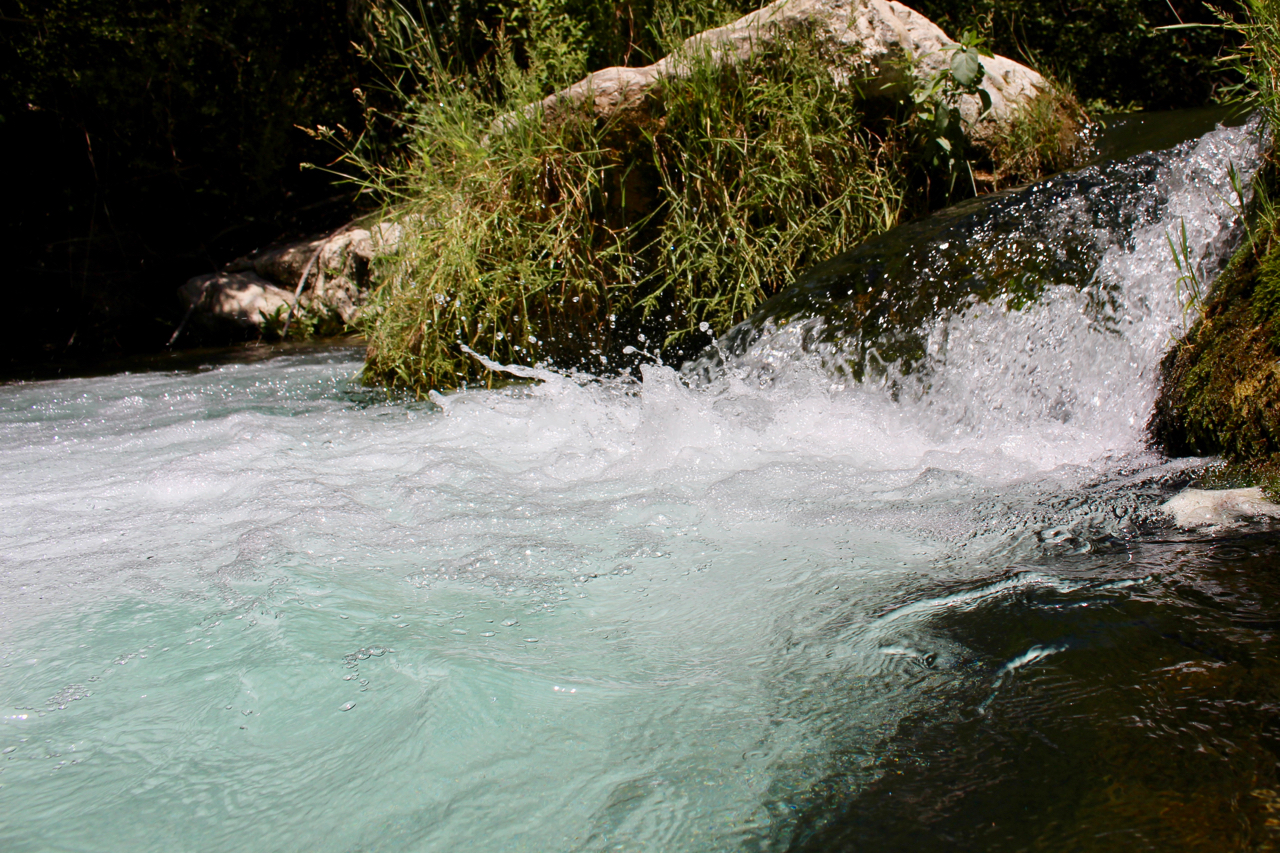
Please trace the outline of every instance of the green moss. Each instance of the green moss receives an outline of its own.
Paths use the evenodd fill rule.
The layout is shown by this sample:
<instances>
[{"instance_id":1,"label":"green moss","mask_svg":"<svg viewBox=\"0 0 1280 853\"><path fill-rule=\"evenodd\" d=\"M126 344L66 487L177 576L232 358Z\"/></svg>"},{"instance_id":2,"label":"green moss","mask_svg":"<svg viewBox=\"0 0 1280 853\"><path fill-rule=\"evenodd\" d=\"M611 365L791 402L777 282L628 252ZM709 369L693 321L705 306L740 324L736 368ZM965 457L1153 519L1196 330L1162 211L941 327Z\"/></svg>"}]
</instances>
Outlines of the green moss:
<instances>
[{"instance_id":1,"label":"green moss","mask_svg":"<svg viewBox=\"0 0 1280 853\"><path fill-rule=\"evenodd\" d=\"M1162 363L1163 386L1150 427L1155 441L1170 455L1222 455L1231 462L1254 463L1280 455L1280 250L1275 223L1262 221L1219 278L1199 320L1180 343L1173 348ZM1260 189L1264 195L1278 186L1276 167L1267 169Z\"/></svg>"},{"instance_id":2,"label":"green moss","mask_svg":"<svg viewBox=\"0 0 1280 853\"><path fill-rule=\"evenodd\" d=\"M1258 265L1255 288L1251 303L1253 320L1271 331L1272 342L1274 346L1280 347L1280 252L1271 252L1263 258Z\"/></svg>"}]
</instances>

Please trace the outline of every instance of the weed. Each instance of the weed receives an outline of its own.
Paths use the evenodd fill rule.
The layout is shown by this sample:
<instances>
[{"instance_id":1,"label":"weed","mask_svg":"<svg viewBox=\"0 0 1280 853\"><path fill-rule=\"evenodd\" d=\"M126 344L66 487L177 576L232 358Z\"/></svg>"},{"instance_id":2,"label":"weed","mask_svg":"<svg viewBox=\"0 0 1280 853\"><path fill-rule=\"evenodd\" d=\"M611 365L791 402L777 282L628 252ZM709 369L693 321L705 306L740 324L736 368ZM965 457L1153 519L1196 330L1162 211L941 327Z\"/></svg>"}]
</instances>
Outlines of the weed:
<instances>
[{"instance_id":1,"label":"weed","mask_svg":"<svg viewBox=\"0 0 1280 853\"><path fill-rule=\"evenodd\" d=\"M1204 293L1204 287L1188 236L1185 219L1180 217L1180 230L1176 243L1173 236L1166 232L1166 239L1179 275L1175 281L1176 296L1183 307L1184 321L1189 315L1200 311Z\"/></svg>"},{"instance_id":2,"label":"weed","mask_svg":"<svg viewBox=\"0 0 1280 853\"><path fill-rule=\"evenodd\" d=\"M1019 109L1009 124L997 137L990 156L992 168L992 189L998 189L1033 180L1074 166L1079 152L1084 148L1084 135L1090 125L1089 115L1066 86L1050 78L1048 90Z\"/></svg>"}]
</instances>

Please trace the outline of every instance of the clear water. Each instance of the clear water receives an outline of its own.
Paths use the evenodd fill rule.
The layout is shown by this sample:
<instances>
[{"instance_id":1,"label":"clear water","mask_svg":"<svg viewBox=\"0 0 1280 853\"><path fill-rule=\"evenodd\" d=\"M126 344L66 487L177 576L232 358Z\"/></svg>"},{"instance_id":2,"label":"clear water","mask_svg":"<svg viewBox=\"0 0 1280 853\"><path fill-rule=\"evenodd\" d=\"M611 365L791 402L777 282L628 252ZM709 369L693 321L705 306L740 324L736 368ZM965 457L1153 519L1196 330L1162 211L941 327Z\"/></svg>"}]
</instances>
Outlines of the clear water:
<instances>
[{"instance_id":1,"label":"clear water","mask_svg":"<svg viewBox=\"0 0 1280 853\"><path fill-rule=\"evenodd\" d=\"M796 324L758 340L750 353L692 386L672 368L650 363L637 376L602 380L534 371L539 381L413 403L370 399L353 384L359 353L335 350L200 370L27 383L0 389L0 850L329 851L1244 849L1274 840L1277 668L1271 645L1280 595L1269 574L1280 547L1267 529L1177 532L1157 509L1200 463L1162 460L1144 449L1143 425L1154 395L1155 363L1184 318L1165 231L1186 220L1203 268L1218 266L1236 238L1225 167L1257 168L1257 142L1232 129L1167 154L1159 179L1166 212L1098 254L1097 287L1052 286L1022 311L978 301L928 320L928 378L916 391L831 377ZM1090 292L1113 293L1114 323L1099 326L1087 309Z\"/></svg>"}]
</instances>

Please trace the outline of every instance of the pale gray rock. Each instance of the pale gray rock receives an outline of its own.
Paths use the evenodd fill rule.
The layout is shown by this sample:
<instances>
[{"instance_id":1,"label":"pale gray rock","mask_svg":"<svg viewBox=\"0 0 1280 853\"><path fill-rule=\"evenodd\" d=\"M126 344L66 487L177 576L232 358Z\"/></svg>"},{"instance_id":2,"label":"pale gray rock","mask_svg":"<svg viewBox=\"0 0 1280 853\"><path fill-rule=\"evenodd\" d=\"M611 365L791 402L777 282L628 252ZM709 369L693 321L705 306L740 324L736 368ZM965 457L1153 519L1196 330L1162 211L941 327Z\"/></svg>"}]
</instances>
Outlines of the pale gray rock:
<instances>
[{"instance_id":1,"label":"pale gray rock","mask_svg":"<svg viewBox=\"0 0 1280 853\"><path fill-rule=\"evenodd\" d=\"M197 312L203 319L226 322L241 327L261 327L265 318L287 310L293 302L293 294L273 284L251 271L196 276L188 281L177 291L184 306Z\"/></svg>"},{"instance_id":2,"label":"pale gray rock","mask_svg":"<svg viewBox=\"0 0 1280 853\"><path fill-rule=\"evenodd\" d=\"M349 326L357 320L371 282L371 265L377 257L398 251L407 234L405 221L384 221L367 229L351 225L323 237L270 246L230 262L220 273L195 277L179 288L179 297L196 321L227 321L243 327L262 327L261 314L272 315L281 305L293 305L296 292L298 308L319 315L335 315Z\"/></svg>"},{"instance_id":3,"label":"pale gray rock","mask_svg":"<svg viewBox=\"0 0 1280 853\"><path fill-rule=\"evenodd\" d=\"M309 261L316 251L325 243L324 238L295 242L267 248L251 255L249 259L253 269L258 275L290 290L296 285Z\"/></svg>"},{"instance_id":4,"label":"pale gray rock","mask_svg":"<svg viewBox=\"0 0 1280 853\"><path fill-rule=\"evenodd\" d=\"M571 86L523 109L524 116L552 121L559 115L587 108L601 118L640 107L664 79L686 77L695 61L709 54L718 62L739 63L789 34L806 30L847 58L845 65L831 70L838 79L861 79L869 94L903 95L910 90L909 76L926 83L948 68L953 53L945 49L954 43L943 30L922 15L894 0L779 0L728 25L695 35L670 55L649 66L637 68L616 67L599 70ZM1013 117L1016 110L1049 89L1045 79L1033 70L1003 56L981 59L986 73L982 85L991 99L991 110L984 118L978 96L963 95L958 106L975 143L984 144ZM497 118L490 129L491 134L501 133L520 117L514 113Z\"/></svg>"}]
</instances>

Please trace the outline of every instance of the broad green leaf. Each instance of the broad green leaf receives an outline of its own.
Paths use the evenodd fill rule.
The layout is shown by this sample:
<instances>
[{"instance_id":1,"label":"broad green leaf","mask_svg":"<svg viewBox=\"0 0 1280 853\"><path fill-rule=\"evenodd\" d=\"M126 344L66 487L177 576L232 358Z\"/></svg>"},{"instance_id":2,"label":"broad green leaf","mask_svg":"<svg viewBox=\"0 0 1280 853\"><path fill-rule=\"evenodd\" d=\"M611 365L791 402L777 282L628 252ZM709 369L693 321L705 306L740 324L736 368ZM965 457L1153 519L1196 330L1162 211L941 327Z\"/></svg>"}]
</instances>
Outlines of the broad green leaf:
<instances>
[{"instance_id":1,"label":"broad green leaf","mask_svg":"<svg viewBox=\"0 0 1280 853\"><path fill-rule=\"evenodd\" d=\"M952 75L958 84L967 89L975 88L981 82L984 70L977 53L969 49L965 48L954 52L951 61L950 66Z\"/></svg>"}]
</instances>

